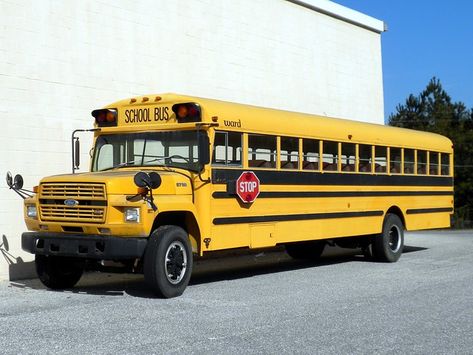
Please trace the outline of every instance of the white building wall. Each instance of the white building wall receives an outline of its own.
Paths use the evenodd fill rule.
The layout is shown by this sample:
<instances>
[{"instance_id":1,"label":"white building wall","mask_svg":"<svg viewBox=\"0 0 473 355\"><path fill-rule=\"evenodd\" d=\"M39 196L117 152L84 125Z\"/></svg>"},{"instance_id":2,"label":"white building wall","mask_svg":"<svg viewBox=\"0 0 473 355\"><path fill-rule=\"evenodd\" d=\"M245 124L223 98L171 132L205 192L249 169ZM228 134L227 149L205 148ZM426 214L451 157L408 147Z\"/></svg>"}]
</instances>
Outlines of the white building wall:
<instances>
[{"instance_id":1,"label":"white building wall","mask_svg":"<svg viewBox=\"0 0 473 355\"><path fill-rule=\"evenodd\" d=\"M73 129L92 127L91 110L122 98L142 94L172 92L372 122L383 123L383 100L380 33L381 22L326 0L307 0L303 6L297 1L273 0L240 0L236 1L206 0L179 1L173 0L107 0L99 1L47 0L0 0L0 173L2 180L7 170L24 175L26 188L35 185L42 176L70 171L70 136ZM20 251L21 234L24 230L21 199L0 182L0 233L5 243L0 240L0 279L20 276L26 272L21 263L31 261L33 256ZM349 22L315 11L317 7L351 18ZM82 140L84 148L91 140ZM84 152L82 161L88 160ZM364 26L352 24L358 21Z\"/></svg>"}]
</instances>

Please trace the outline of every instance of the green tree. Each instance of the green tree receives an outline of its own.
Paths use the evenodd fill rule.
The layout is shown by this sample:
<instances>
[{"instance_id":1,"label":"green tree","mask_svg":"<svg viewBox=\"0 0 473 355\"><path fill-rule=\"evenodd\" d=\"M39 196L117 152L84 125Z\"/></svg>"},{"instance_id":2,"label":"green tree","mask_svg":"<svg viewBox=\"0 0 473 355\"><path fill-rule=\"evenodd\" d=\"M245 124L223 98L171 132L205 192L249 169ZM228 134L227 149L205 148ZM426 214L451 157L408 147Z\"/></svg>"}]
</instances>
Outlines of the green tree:
<instances>
[{"instance_id":1,"label":"green tree","mask_svg":"<svg viewBox=\"0 0 473 355\"><path fill-rule=\"evenodd\" d=\"M396 112L390 115L389 120L390 125L437 133L447 136L453 141L455 150L454 156L455 168L455 218L457 226L473 223L473 109L469 111L462 102L453 102L451 98L442 87L440 80L434 77L430 81L425 89L418 95L409 95L404 104L399 104L396 108Z\"/></svg>"}]
</instances>

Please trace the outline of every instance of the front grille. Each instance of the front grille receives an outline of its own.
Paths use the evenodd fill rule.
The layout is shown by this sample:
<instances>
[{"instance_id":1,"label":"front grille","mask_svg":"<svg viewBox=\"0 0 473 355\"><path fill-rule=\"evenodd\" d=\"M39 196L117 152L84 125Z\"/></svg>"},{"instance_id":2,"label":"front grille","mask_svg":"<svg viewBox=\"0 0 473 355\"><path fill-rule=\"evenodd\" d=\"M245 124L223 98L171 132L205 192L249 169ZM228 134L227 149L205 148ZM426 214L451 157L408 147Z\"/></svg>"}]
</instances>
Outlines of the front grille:
<instances>
[{"instance_id":1,"label":"front grille","mask_svg":"<svg viewBox=\"0 0 473 355\"><path fill-rule=\"evenodd\" d=\"M73 222L104 223L106 216L106 190L104 184L94 183L45 183L40 185L39 202L40 200L39 210L41 221L62 222ZM69 202L73 203L72 207Z\"/></svg>"},{"instance_id":2,"label":"front grille","mask_svg":"<svg viewBox=\"0 0 473 355\"><path fill-rule=\"evenodd\" d=\"M86 184L62 183L46 183L41 185L41 198L54 198L59 197L79 199L97 199L104 200L106 199L105 186L104 184L96 184L90 183Z\"/></svg>"}]
</instances>

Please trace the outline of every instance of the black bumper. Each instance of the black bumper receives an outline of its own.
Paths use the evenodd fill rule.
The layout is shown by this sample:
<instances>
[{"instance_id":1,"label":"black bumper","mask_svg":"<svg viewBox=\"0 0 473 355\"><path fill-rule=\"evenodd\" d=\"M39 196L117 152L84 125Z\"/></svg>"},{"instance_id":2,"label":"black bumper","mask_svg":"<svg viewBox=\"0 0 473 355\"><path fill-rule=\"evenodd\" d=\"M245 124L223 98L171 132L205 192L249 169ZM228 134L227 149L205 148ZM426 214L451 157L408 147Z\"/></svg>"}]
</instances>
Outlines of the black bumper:
<instances>
[{"instance_id":1,"label":"black bumper","mask_svg":"<svg viewBox=\"0 0 473 355\"><path fill-rule=\"evenodd\" d=\"M22 249L33 254L44 255L69 256L103 260L115 260L141 258L144 254L148 239L141 237L121 237L97 235L88 235L39 232L26 232L22 234Z\"/></svg>"}]
</instances>

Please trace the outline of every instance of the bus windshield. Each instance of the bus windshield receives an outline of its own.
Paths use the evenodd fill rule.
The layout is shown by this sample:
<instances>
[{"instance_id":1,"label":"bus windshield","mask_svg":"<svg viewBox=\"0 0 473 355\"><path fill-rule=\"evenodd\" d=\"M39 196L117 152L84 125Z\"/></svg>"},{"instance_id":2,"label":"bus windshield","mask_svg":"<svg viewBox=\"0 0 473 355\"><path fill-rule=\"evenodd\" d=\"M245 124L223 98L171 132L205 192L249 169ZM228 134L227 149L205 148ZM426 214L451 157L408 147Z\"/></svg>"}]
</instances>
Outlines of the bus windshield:
<instances>
[{"instance_id":1,"label":"bus windshield","mask_svg":"<svg viewBox=\"0 0 473 355\"><path fill-rule=\"evenodd\" d=\"M166 131L162 132L147 132L120 134L112 134L102 135L98 137L95 144L92 171L102 171L114 169L127 166L137 166L141 167L152 166L161 166L182 168L192 171L199 171L200 167L198 153L199 152L198 145L199 140L198 131Z\"/></svg>"}]
</instances>

